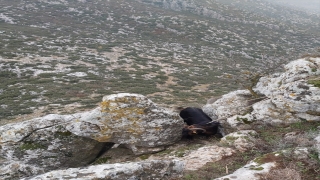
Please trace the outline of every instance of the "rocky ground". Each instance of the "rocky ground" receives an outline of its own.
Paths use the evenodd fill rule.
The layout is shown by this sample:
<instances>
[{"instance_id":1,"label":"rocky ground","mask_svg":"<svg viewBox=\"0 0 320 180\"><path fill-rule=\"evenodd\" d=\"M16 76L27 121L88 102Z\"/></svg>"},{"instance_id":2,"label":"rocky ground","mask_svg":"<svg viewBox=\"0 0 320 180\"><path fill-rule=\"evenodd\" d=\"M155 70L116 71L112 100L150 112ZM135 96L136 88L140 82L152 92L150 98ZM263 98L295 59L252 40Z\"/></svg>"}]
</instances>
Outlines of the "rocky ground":
<instances>
[{"instance_id":1,"label":"rocky ground","mask_svg":"<svg viewBox=\"0 0 320 180\"><path fill-rule=\"evenodd\" d=\"M260 179L319 179L320 166L320 82L320 58L312 57L308 57L288 63L285 67L285 72L262 77L254 89L260 97L255 97L247 90L239 90L228 93L202 107L203 111L216 120L223 124L226 136L220 139L215 137L195 137L191 140L181 139L181 130L184 124L177 112L157 105L143 95L124 93L109 95L104 97L99 107L85 112L66 115L52 114L26 121L0 126L0 155L1 159L0 172L2 179L125 179L237 179L241 180Z\"/></svg>"}]
</instances>

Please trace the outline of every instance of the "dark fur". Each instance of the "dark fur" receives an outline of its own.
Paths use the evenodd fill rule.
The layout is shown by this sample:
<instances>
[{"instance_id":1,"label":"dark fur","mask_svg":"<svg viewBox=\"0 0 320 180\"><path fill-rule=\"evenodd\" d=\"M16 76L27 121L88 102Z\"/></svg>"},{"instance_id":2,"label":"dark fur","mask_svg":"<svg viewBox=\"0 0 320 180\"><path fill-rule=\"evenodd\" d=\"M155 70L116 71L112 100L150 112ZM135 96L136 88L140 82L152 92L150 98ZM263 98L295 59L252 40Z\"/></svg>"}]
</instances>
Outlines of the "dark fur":
<instances>
[{"instance_id":1,"label":"dark fur","mask_svg":"<svg viewBox=\"0 0 320 180\"><path fill-rule=\"evenodd\" d=\"M195 135L207 136L206 137L213 135L218 135L220 138L223 137L223 133L222 129L223 129L220 123L216 121L212 121L212 119L199 108L188 107L180 111L180 117L183 118L183 119L186 124L184 128L182 130L182 137L184 138L191 139ZM192 130L192 128L201 128L196 130ZM199 130L202 129L204 130Z\"/></svg>"},{"instance_id":2,"label":"dark fur","mask_svg":"<svg viewBox=\"0 0 320 180\"><path fill-rule=\"evenodd\" d=\"M208 115L203 112L200 108L189 107L180 111L180 117L183 118L184 122L188 125L199 124L205 124L211 122L212 120Z\"/></svg>"}]
</instances>

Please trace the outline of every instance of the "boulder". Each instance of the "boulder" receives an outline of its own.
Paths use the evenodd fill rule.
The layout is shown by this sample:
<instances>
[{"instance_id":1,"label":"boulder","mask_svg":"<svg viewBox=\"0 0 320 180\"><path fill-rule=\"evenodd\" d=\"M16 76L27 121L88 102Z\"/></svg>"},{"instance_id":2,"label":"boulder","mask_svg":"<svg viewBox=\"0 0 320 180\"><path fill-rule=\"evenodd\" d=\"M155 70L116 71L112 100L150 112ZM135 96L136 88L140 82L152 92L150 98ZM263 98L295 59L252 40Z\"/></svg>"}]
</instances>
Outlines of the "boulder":
<instances>
[{"instance_id":1,"label":"boulder","mask_svg":"<svg viewBox=\"0 0 320 180\"><path fill-rule=\"evenodd\" d=\"M135 179L154 180L169 179L178 178L182 173L184 168L184 164L182 161L172 160L168 160L164 161L160 160L154 160L152 161L133 162L127 163L122 163L108 164L98 165L80 168L71 168L63 170L59 170L53 171L33 177L29 178L25 178L21 180L42 180L53 179L57 180L80 179L103 179L116 180Z\"/></svg>"},{"instance_id":2,"label":"boulder","mask_svg":"<svg viewBox=\"0 0 320 180\"><path fill-rule=\"evenodd\" d=\"M218 119L226 118L230 117L234 115L243 114L247 113L249 109L248 108L249 100L253 98L252 97L251 93L247 90L237 90L224 95L219 99L210 104L206 104L206 105L202 107L203 111L207 114L213 119L215 119L220 118Z\"/></svg>"},{"instance_id":3,"label":"boulder","mask_svg":"<svg viewBox=\"0 0 320 180\"><path fill-rule=\"evenodd\" d=\"M269 173L272 169L276 168L278 164L277 162L281 160L282 156L278 153L270 153L257 158L247 164L234 172L228 175L219 178L213 179L216 180L225 180L229 179L236 180L255 180L264 179L260 176L264 176Z\"/></svg>"},{"instance_id":4,"label":"boulder","mask_svg":"<svg viewBox=\"0 0 320 180\"><path fill-rule=\"evenodd\" d=\"M238 151L243 152L247 151L249 149L253 149L255 145L256 139L256 138L258 135L258 133L256 131L252 130L241 130L243 131L238 131L227 135L221 139L221 143L224 143L230 146L234 146Z\"/></svg>"},{"instance_id":5,"label":"boulder","mask_svg":"<svg viewBox=\"0 0 320 180\"><path fill-rule=\"evenodd\" d=\"M182 158L180 158L186 162L185 170L197 170L201 168L209 162L215 162L220 160L226 157L231 156L236 152L236 151L230 148L224 147L220 147L216 145L211 145L213 146L206 146L199 148L196 150L192 151L187 155Z\"/></svg>"},{"instance_id":6,"label":"boulder","mask_svg":"<svg viewBox=\"0 0 320 180\"><path fill-rule=\"evenodd\" d=\"M286 65L283 73L277 73L260 78L254 90L258 94L263 97L254 100L249 91L245 90L237 90L224 95L221 98L210 104L206 104L203 108L203 111L212 117L216 117L219 119L227 118L227 123L233 127L237 127L240 125L249 124L254 121L261 121L274 124L283 124L295 122L303 120L308 121L320 121L320 88L318 84L320 84L320 58L306 58L293 61Z\"/></svg>"},{"instance_id":7,"label":"boulder","mask_svg":"<svg viewBox=\"0 0 320 180\"><path fill-rule=\"evenodd\" d=\"M237 170L231 174L219 178L213 179L216 180L255 180L259 180L261 175L269 173L271 169L272 168L276 166L276 163L274 162L270 162L262 164L259 164L255 162L252 162L248 164Z\"/></svg>"},{"instance_id":8,"label":"boulder","mask_svg":"<svg viewBox=\"0 0 320 180\"><path fill-rule=\"evenodd\" d=\"M143 95L124 93L104 96L100 106L90 111L68 115L61 115L53 114L18 123L8 124L0 127L0 158L4 162L0 166L1 178L20 177L34 175L56 169L60 168L79 167L87 165L94 161L96 158L113 146L114 143L126 145L136 154L155 152L162 150L168 145L180 140L183 121L179 118L178 114L157 106Z\"/></svg>"},{"instance_id":9,"label":"boulder","mask_svg":"<svg viewBox=\"0 0 320 180\"><path fill-rule=\"evenodd\" d=\"M320 58L306 58L293 61L286 65L284 73L267 76L260 79L255 89L256 92L263 94L269 98L269 100L262 102L258 105L254 106L254 113L257 119L267 121L274 118L276 115L278 121L287 122L302 120L313 121L320 120L320 88L316 86L310 80L320 76ZM261 109L270 111L263 116L258 116L262 113Z\"/></svg>"}]
</instances>

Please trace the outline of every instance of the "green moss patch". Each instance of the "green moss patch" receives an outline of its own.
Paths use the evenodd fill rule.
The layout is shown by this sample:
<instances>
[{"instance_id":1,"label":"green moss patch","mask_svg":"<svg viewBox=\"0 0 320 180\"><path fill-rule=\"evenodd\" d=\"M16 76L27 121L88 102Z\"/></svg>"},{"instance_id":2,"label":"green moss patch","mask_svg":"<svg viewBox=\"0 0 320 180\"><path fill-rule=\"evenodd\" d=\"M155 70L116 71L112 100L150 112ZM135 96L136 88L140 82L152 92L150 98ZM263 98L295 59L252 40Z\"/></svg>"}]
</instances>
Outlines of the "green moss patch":
<instances>
[{"instance_id":1,"label":"green moss patch","mask_svg":"<svg viewBox=\"0 0 320 180\"><path fill-rule=\"evenodd\" d=\"M281 154L277 153L269 153L267 154L266 154L262 156L255 159L254 162L255 162L261 165L262 164L268 163L271 162L277 162L281 160L282 158Z\"/></svg>"},{"instance_id":2,"label":"green moss patch","mask_svg":"<svg viewBox=\"0 0 320 180\"><path fill-rule=\"evenodd\" d=\"M320 80L318 79L314 79L312 80L308 80L308 83L314 85L316 87L320 88Z\"/></svg>"},{"instance_id":3,"label":"green moss patch","mask_svg":"<svg viewBox=\"0 0 320 180\"><path fill-rule=\"evenodd\" d=\"M145 160L149 158L150 156L150 154L147 154L143 155L139 156L139 157L141 160Z\"/></svg>"},{"instance_id":4,"label":"green moss patch","mask_svg":"<svg viewBox=\"0 0 320 180\"><path fill-rule=\"evenodd\" d=\"M261 167L250 167L250 170L255 170L260 171L264 169L264 168L260 166Z\"/></svg>"},{"instance_id":5,"label":"green moss patch","mask_svg":"<svg viewBox=\"0 0 320 180\"><path fill-rule=\"evenodd\" d=\"M95 164L104 164L108 162L111 158L112 157L107 156L106 157L102 157L97 159L94 163Z\"/></svg>"},{"instance_id":6,"label":"green moss patch","mask_svg":"<svg viewBox=\"0 0 320 180\"><path fill-rule=\"evenodd\" d=\"M43 145L35 142L26 142L19 147L21 151L22 150L32 150L41 149L45 149L47 148Z\"/></svg>"}]
</instances>

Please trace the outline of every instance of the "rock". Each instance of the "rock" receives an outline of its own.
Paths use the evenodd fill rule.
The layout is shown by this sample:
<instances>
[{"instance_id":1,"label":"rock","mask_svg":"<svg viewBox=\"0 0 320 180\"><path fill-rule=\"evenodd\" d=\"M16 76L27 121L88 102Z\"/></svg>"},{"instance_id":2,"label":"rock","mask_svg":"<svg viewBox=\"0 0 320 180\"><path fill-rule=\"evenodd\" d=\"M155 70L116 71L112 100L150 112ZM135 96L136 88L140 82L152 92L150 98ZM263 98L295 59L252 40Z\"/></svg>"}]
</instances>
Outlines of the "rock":
<instances>
[{"instance_id":1,"label":"rock","mask_svg":"<svg viewBox=\"0 0 320 180\"><path fill-rule=\"evenodd\" d=\"M310 138L311 135L309 133L305 132L306 133L296 132L291 132L286 134L285 134L283 139L285 144L295 144L300 147L303 147L312 146L314 143Z\"/></svg>"},{"instance_id":2,"label":"rock","mask_svg":"<svg viewBox=\"0 0 320 180\"><path fill-rule=\"evenodd\" d=\"M163 147L173 143L181 139L181 130L183 126L183 121L178 114L163 108L158 107L151 101L144 96L135 94L122 93L103 97L103 101L101 104L99 115L90 118L90 123L95 122L99 125L100 131L97 133L91 135L91 137L101 142L113 142L119 144L126 144L132 149L135 154L141 154L154 151L151 149L155 147L155 152L159 151L159 147ZM84 121L79 121L76 126L71 127L74 129L80 129L83 123L88 122L85 118Z\"/></svg>"},{"instance_id":3,"label":"rock","mask_svg":"<svg viewBox=\"0 0 320 180\"><path fill-rule=\"evenodd\" d=\"M276 163L273 162L261 164L261 165L255 162L252 162L237 170L233 173L213 180L225 180L229 179L236 180L256 180L261 179L258 177L262 174L265 174L269 172L271 168L276 166Z\"/></svg>"},{"instance_id":4,"label":"rock","mask_svg":"<svg viewBox=\"0 0 320 180\"><path fill-rule=\"evenodd\" d=\"M293 154L294 158L299 160L304 159L308 159L309 157L309 153L310 155L309 149L306 147L298 147L293 150Z\"/></svg>"},{"instance_id":5,"label":"rock","mask_svg":"<svg viewBox=\"0 0 320 180\"><path fill-rule=\"evenodd\" d=\"M252 96L248 90L237 90L224 95L222 97L211 104L206 104L206 105L202 107L203 111L207 114L213 119L222 118L226 118L230 117L234 115L244 114L248 112L248 105L249 101L252 97Z\"/></svg>"},{"instance_id":6,"label":"rock","mask_svg":"<svg viewBox=\"0 0 320 180\"><path fill-rule=\"evenodd\" d=\"M256 92L261 93L267 96L271 100L263 102L267 104L253 107L256 115L262 112L256 109L258 108L263 109L267 107L272 107L268 109L269 113L264 114L264 117L267 117L266 121L272 119L274 115L283 118L276 118L280 121L284 121L288 122L301 120L302 119L310 121L316 121L320 120L320 88L315 86L308 81L311 77L316 77L320 75L320 58L306 58L293 61L285 66L285 73L271 75L267 77L262 77L259 81L255 89Z\"/></svg>"},{"instance_id":7,"label":"rock","mask_svg":"<svg viewBox=\"0 0 320 180\"><path fill-rule=\"evenodd\" d=\"M315 138L315 142L314 147L316 150L318 154L318 159L320 159L320 135L319 135Z\"/></svg>"},{"instance_id":8,"label":"rock","mask_svg":"<svg viewBox=\"0 0 320 180\"><path fill-rule=\"evenodd\" d=\"M54 179L58 180L77 179L104 179L115 180L134 179L157 180L163 179L178 178L182 173L184 168L184 164L182 161L172 160L173 161L168 160L164 161L158 160L151 161L133 162L127 163L123 163L107 164L91 166L80 168L71 168L63 170L59 170L53 171L33 177L29 178L25 178L21 180L41 180Z\"/></svg>"},{"instance_id":9,"label":"rock","mask_svg":"<svg viewBox=\"0 0 320 180\"><path fill-rule=\"evenodd\" d=\"M7 172L8 167L16 166L11 170L18 170L13 172L9 172L7 177L16 176L22 177L45 172L59 168L78 167L84 166L92 162L102 153L112 147L114 143L126 145L136 154L140 154L161 151L166 146L172 144L181 138L181 130L183 126L183 122L177 114L162 108L158 107L151 101L142 95L123 93L103 97L101 106L90 111L68 115L61 115L53 114L23 122L4 125L0 127L0 155L6 163L0 165L0 172Z\"/></svg>"},{"instance_id":10,"label":"rock","mask_svg":"<svg viewBox=\"0 0 320 180\"><path fill-rule=\"evenodd\" d=\"M221 139L221 143L226 143L226 144L234 146L235 148L241 152L243 152L249 149L251 149L255 146L256 136L258 135L256 131L252 130L244 130L232 133L231 133L227 135Z\"/></svg>"},{"instance_id":11,"label":"rock","mask_svg":"<svg viewBox=\"0 0 320 180\"><path fill-rule=\"evenodd\" d=\"M273 103L271 99L267 99L256 103L252 106L253 110L251 113L253 120L250 121L263 121L274 125L281 124L291 123L301 121L295 117L294 114L283 109L279 108Z\"/></svg>"},{"instance_id":12,"label":"rock","mask_svg":"<svg viewBox=\"0 0 320 180\"><path fill-rule=\"evenodd\" d=\"M227 120L228 124L232 127L236 128L240 130L244 128L246 128L246 124L247 125L249 125L255 121L255 120L251 114L248 114L244 115L237 115L227 118ZM248 128L250 128L250 126L247 127Z\"/></svg>"},{"instance_id":13,"label":"rock","mask_svg":"<svg viewBox=\"0 0 320 180\"><path fill-rule=\"evenodd\" d=\"M202 110L210 116L218 118L218 119L227 118L227 123L234 127L255 121L261 121L273 124L284 124L296 122L303 120L310 121L320 121L320 89L317 84L320 82L320 58L306 58L293 61L285 66L285 72L274 74L260 78L254 90L258 94L266 97L256 100L259 102L255 102L248 90L237 90L224 95L219 99L210 104L206 104ZM246 121L238 121L243 119Z\"/></svg>"},{"instance_id":14,"label":"rock","mask_svg":"<svg viewBox=\"0 0 320 180\"><path fill-rule=\"evenodd\" d=\"M2 148L0 150L0 156L7 161L0 165L0 172L8 172L3 174L4 178L21 177L41 173L59 168L84 166L94 161L101 151L109 148L114 144L112 143L99 142L93 139L76 135L65 128L68 123L70 116L49 115L42 118L37 118L32 120L14 124L10 124L0 127L0 144Z\"/></svg>"},{"instance_id":15,"label":"rock","mask_svg":"<svg viewBox=\"0 0 320 180\"><path fill-rule=\"evenodd\" d=\"M208 146L202 147L194 151L192 151L186 156L182 158L186 163L185 170L195 170L199 169L209 162L215 162L221 160L222 158L230 156L234 154L235 152L233 149L224 147L220 147L215 145L216 146Z\"/></svg>"},{"instance_id":16,"label":"rock","mask_svg":"<svg viewBox=\"0 0 320 180\"><path fill-rule=\"evenodd\" d=\"M214 179L217 180L225 180L229 179L236 180L256 180L261 179L260 177L270 172L271 169L277 166L277 161L281 158L279 154L275 153L271 153L255 159L249 163L231 174L218 178Z\"/></svg>"}]
</instances>

